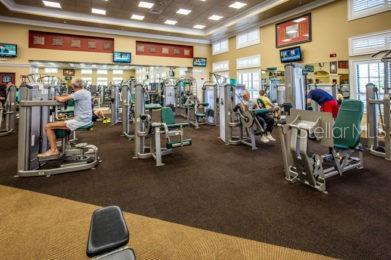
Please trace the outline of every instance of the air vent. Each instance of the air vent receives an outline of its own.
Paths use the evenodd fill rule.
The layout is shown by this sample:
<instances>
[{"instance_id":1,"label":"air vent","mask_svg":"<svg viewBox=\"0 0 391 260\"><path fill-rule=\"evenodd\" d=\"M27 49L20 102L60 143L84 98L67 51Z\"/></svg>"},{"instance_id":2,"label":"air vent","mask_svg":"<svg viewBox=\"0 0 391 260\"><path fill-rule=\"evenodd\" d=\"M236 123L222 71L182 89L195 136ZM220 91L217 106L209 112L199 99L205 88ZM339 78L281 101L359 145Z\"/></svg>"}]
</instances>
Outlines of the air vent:
<instances>
[{"instance_id":1,"label":"air vent","mask_svg":"<svg viewBox=\"0 0 391 260\"><path fill-rule=\"evenodd\" d=\"M165 9L174 1L172 0L157 0L154 5L152 9L149 10L150 15L151 14L158 15L162 14Z\"/></svg>"}]
</instances>

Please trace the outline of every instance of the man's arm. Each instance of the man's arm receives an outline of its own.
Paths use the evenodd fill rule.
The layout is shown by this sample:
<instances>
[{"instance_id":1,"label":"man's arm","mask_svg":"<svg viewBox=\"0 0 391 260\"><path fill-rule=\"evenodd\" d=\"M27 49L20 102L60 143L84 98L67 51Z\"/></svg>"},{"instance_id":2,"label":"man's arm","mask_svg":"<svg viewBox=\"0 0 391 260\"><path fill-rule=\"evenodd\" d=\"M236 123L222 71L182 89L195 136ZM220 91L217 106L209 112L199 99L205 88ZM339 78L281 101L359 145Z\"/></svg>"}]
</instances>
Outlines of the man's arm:
<instances>
[{"instance_id":1,"label":"man's arm","mask_svg":"<svg viewBox=\"0 0 391 260\"><path fill-rule=\"evenodd\" d=\"M65 96L56 96L55 99L56 100L59 102L64 103L69 100L73 99L71 95L67 95Z\"/></svg>"}]
</instances>

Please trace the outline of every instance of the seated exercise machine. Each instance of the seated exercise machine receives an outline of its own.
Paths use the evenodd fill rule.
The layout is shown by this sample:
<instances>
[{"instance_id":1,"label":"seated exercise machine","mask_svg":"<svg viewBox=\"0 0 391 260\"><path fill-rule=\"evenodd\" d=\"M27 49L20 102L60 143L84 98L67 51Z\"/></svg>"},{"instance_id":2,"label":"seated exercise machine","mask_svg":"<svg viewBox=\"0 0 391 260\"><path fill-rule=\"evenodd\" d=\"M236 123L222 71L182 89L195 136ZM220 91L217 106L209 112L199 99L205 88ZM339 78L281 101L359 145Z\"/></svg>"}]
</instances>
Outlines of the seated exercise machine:
<instances>
[{"instance_id":1,"label":"seated exercise machine","mask_svg":"<svg viewBox=\"0 0 391 260\"><path fill-rule=\"evenodd\" d=\"M134 260L136 259L134 251L128 247L129 237L129 231L122 212L118 206L109 206L94 211L91 218L90 226L86 252L88 257L96 259L115 260Z\"/></svg>"},{"instance_id":2,"label":"seated exercise machine","mask_svg":"<svg viewBox=\"0 0 391 260\"><path fill-rule=\"evenodd\" d=\"M381 54L385 54L382 59L384 66L384 92L383 97L381 97L380 88L371 83L367 84L366 88L367 120L368 147L370 153L376 156L382 157L388 160L391 160L391 104L390 100L391 90L391 50L387 51L381 51L372 56L375 57ZM381 135L384 135L384 145L381 145L379 141ZM383 131L379 131L379 117L380 119L380 126Z\"/></svg>"},{"instance_id":3,"label":"seated exercise machine","mask_svg":"<svg viewBox=\"0 0 391 260\"><path fill-rule=\"evenodd\" d=\"M195 129L199 129L201 124L207 124L206 117L206 113L205 109L210 105L207 103L203 103L199 102L198 98L192 93L191 92L188 96L184 106L186 110L187 114L187 119L189 124L195 127Z\"/></svg>"},{"instance_id":4,"label":"seated exercise machine","mask_svg":"<svg viewBox=\"0 0 391 260\"><path fill-rule=\"evenodd\" d=\"M175 90L176 80L173 78L168 78L163 81L163 85L162 86L163 90L163 94L162 96L163 100L162 104L163 106L175 108L176 106Z\"/></svg>"},{"instance_id":5,"label":"seated exercise machine","mask_svg":"<svg viewBox=\"0 0 391 260\"><path fill-rule=\"evenodd\" d=\"M234 145L243 144L249 146L254 150L258 150L256 143L256 136L265 132L262 125L258 120L257 115L268 112L268 109L260 109L245 111L241 111L240 105L241 101L241 94L245 89L245 85L239 85L235 86L230 84L225 85L220 87L220 138L224 141L226 145ZM239 135L235 137L234 132L235 128L239 130Z\"/></svg>"},{"instance_id":6,"label":"seated exercise machine","mask_svg":"<svg viewBox=\"0 0 391 260\"><path fill-rule=\"evenodd\" d=\"M362 151L360 142L361 132L361 122L365 105L361 101L353 100L345 100L342 104L337 118L335 124L330 113L291 109L290 114L287 118L285 125L280 125L280 135L286 181L295 182L300 182L316 189L327 194L326 187L326 180L336 175L341 175L351 169L363 169ZM330 153L323 155L310 152L308 146L309 138L314 139L322 145L328 147Z\"/></svg>"},{"instance_id":7,"label":"seated exercise machine","mask_svg":"<svg viewBox=\"0 0 391 260\"><path fill-rule=\"evenodd\" d=\"M170 107L161 107L160 104L145 104L144 95L145 88L140 84L135 84L136 94L135 119L135 145L134 158L139 159L154 158L156 162L156 166L160 166L164 165L162 161L162 156L172 153L174 148L192 145L192 140L184 138L183 128L189 124L185 123L176 123L174 113ZM165 147L162 147L162 135L165 140ZM149 138L149 145L146 143Z\"/></svg>"},{"instance_id":8,"label":"seated exercise machine","mask_svg":"<svg viewBox=\"0 0 391 260\"><path fill-rule=\"evenodd\" d=\"M73 144L70 140L71 131L67 130L56 130L56 137L61 140L60 155L48 158L39 159L37 155L49 149L46 133L44 127L48 123L54 121L58 116L59 107L63 105L53 99L54 95L54 90L53 86L40 83L23 83L20 88L21 93L19 126L18 149L18 166L17 177L47 176L96 168L99 162L98 149L96 146L84 143ZM76 131L88 131L92 129L92 124L77 129Z\"/></svg>"},{"instance_id":9,"label":"seated exercise machine","mask_svg":"<svg viewBox=\"0 0 391 260\"><path fill-rule=\"evenodd\" d=\"M0 101L0 137L5 136L11 134L15 131L16 125L17 103L16 97L17 95L17 87L13 85L6 89L8 90L7 91L6 100L4 100L2 104Z\"/></svg>"}]
</instances>

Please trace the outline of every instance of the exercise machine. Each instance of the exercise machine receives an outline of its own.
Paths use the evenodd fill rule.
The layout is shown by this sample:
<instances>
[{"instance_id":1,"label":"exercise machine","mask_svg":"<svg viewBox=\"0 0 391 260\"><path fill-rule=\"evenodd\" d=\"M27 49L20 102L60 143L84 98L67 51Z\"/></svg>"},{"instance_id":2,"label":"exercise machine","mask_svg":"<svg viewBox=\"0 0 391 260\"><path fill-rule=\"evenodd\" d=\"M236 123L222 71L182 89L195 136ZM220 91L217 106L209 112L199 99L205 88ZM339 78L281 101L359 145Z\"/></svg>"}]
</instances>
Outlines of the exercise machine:
<instances>
[{"instance_id":1,"label":"exercise machine","mask_svg":"<svg viewBox=\"0 0 391 260\"><path fill-rule=\"evenodd\" d=\"M122 88L121 92L122 100L121 105L122 103L122 135L128 139L130 140L134 138L134 136L131 132L131 124L133 124L134 118L134 109L135 89L135 84L136 84L134 80L130 80L122 84Z\"/></svg>"},{"instance_id":2,"label":"exercise machine","mask_svg":"<svg viewBox=\"0 0 391 260\"><path fill-rule=\"evenodd\" d=\"M115 84L111 86L111 119L112 125L115 125L121 123L121 90L122 84Z\"/></svg>"},{"instance_id":3,"label":"exercise machine","mask_svg":"<svg viewBox=\"0 0 391 260\"><path fill-rule=\"evenodd\" d=\"M299 182L312 187L326 194L326 180L333 176L340 175L350 170L363 168L362 151L360 142L361 134L361 122L365 105L361 101L353 100L345 100L342 103L338 116L335 123L330 113L291 109L285 125L281 127L280 135L285 174L285 179L291 182ZM308 145L310 137L315 142L321 144L329 149L329 153L323 155L310 151Z\"/></svg>"},{"instance_id":4,"label":"exercise machine","mask_svg":"<svg viewBox=\"0 0 391 260\"><path fill-rule=\"evenodd\" d=\"M241 95L245 89L245 85L236 85L226 84L220 87L220 139L223 140L226 145L234 145L243 144L249 146L254 150L258 150L256 143L256 136L265 132L257 117L258 114L268 112L267 110L261 109L246 111L241 111L240 107L241 99ZM239 135L234 135L236 129L239 131Z\"/></svg>"},{"instance_id":5,"label":"exercise machine","mask_svg":"<svg viewBox=\"0 0 391 260\"><path fill-rule=\"evenodd\" d=\"M19 107L20 109L18 145L18 156L17 177L47 176L84 170L95 168L99 163L98 150L96 146L84 143L75 144L70 142L69 138L72 133L68 130L56 130L56 137L61 140L60 155L48 158L39 159L38 154L48 150L48 143L46 133L44 127L47 123L55 121L60 106L64 105L54 100L54 87L50 85L39 83L24 83L20 86L21 98ZM76 131L88 131L92 129L92 124L77 129Z\"/></svg>"},{"instance_id":6,"label":"exercise machine","mask_svg":"<svg viewBox=\"0 0 391 260\"><path fill-rule=\"evenodd\" d=\"M6 93L6 98L3 102L2 104L0 101L0 137L5 136L11 134L15 131L16 125L17 103L17 88L15 85L11 85L13 86L8 87Z\"/></svg>"},{"instance_id":7,"label":"exercise machine","mask_svg":"<svg viewBox=\"0 0 391 260\"><path fill-rule=\"evenodd\" d=\"M208 81L203 84L202 91L203 103L208 105L205 108L206 119L206 123L210 125L217 125L219 120L218 118L219 108L218 87L217 83L213 83L213 82Z\"/></svg>"},{"instance_id":8,"label":"exercise machine","mask_svg":"<svg viewBox=\"0 0 391 260\"><path fill-rule=\"evenodd\" d=\"M390 105L391 85L391 50L387 51L381 51L372 56L376 57L383 54L382 61L384 64L384 92L383 97L381 97L380 88L371 83L366 85L367 120L368 144L369 152L376 156L382 157L388 160L391 160L391 109ZM384 146L380 144L380 136L381 132L379 129L379 122L383 131L384 137Z\"/></svg>"},{"instance_id":9,"label":"exercise machine","mask_svg":"<svg viewBox=\"0 0 391 260\"><path fill-rule=\"evenodd\" d=\"M174 108L176 107L176 100L175 95L176 95L175 91L176 81L174 78L168 78L170 79L165 79L163 82L162 89L163 87L163 100L162 105Z\"/></svg>"},{"instance_id":10,"label":"exercise machine","mask_svg":"<svg viewBox=\"0 0 391 260\"><path fill-rule=\"evenodd\" d=\"M206 103L201 103L197 97L197 96L192 93L190 93L187 97L184 107L187 114L187 120L189 124L195 127L195 129L199 129L200 125L207 124L206 118L206 114L205 110L208 105L210 104Z\"/></svg>"},{"instance_id":11,"label":"exercise machine","mask_svg":"<svg viewBox=\"0 0 391 260\"><path fill-rule=\"evenodd\" d=\"M128 247L129 237L129 231L122 212L118 206L108 206L94 211L91 218L90 226L87 244L87 251L86 249L87 256L95 259L112 260L134 260L136 259L134 251Z\"/></svg>"},{"instance_id":12,"label":"exercise machine","mask_svg":"<svg viewBox=\"0 0 391 260\"><path fill-rule=\"evenodd\" d=\"M156 166L163 166L162 157L172 153L174 148L192 145L192 139L184 139L184 133L183 128L189 125L186 123L176 123L174 113L170 107L163 107L159 104L145 104L145 88L140 84L136 84L135 87L136 93L135 116L135 142L134 159L141 159L154 158L156 162ZM163 140L165 143L161 144Z\"/></svg>"}]
</instances>

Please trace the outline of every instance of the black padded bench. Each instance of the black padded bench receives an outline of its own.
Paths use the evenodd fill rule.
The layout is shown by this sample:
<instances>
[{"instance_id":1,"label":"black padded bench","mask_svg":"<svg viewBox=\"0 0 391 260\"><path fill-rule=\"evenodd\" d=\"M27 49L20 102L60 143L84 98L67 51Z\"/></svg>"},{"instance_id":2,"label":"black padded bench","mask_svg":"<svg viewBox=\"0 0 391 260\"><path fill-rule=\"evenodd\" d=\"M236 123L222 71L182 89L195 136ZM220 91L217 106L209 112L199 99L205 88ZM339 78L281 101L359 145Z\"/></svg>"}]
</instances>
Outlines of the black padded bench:
<instances>
[{"instance_id":1,"label":"black padded bench","mask_svg":"<svg viewBox=\"0 0 391 260\"><path fill-rule=\"evenodd\" d=\"M127 247L129 240L129 232L121 210L118 206L111 206L96 210L95 210L92 216L90 226L87 248L87 257L98 257L99 259L112 260L136 260L133 250Z\"/></svg>"}]
</instances>

